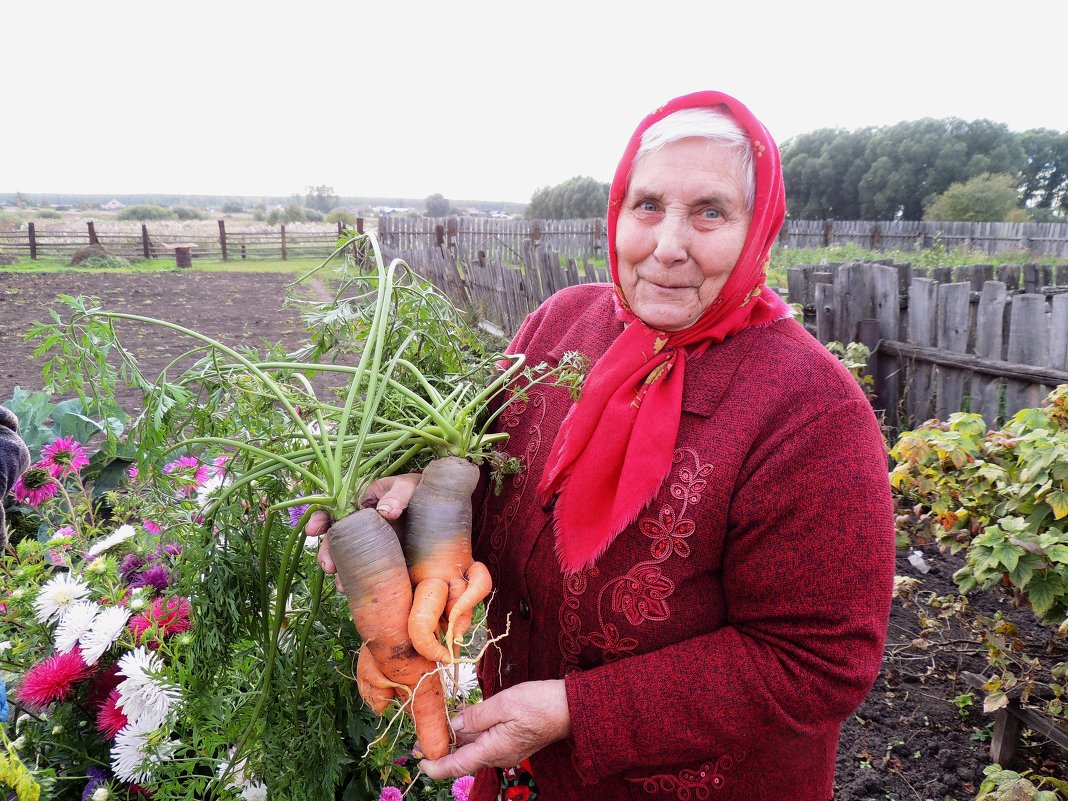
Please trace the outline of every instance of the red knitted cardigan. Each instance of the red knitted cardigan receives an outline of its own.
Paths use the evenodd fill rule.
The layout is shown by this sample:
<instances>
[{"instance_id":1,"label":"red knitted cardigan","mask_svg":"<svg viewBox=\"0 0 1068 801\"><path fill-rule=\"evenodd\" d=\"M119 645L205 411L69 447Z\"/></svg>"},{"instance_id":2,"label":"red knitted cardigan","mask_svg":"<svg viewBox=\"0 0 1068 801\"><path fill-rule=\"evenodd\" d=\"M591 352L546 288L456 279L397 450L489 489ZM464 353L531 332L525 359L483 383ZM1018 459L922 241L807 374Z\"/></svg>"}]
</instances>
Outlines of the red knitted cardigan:
<instances>
[{"instance_id":1,"label":"red knitted cardigan","mask_svg":"<svg viewBox=\"0 0 1068 801\"><path fill-rule=\"evenodd\" d=\"M839 725L864 699L878 674L890 605L894 558L892 511L884 443L869 404L847 371L797 323L789 319L739 332L691 361L686 374L682 420L671 469L657 495L593 565L566 577L554 551L552 515L536 491L550 446L571 402L564 389L537 390L508 408L496 427L511 436L504 449L525 464L499 496L488 492L479 514L475 556L489 566L497 592L488 615L492 634L509 633L479 666L485 695L528 680L565 678L573 735L533 756L533 770L543 801L600 798L701 798L773 801L826 801L831 798ZM620 332L610 285L584 285L561 291L526 320L511 349L553 364L569 349L597 359ZM471 801L488 801L498 792L495 771L483 770L477 777Z\"/></svg>"}]
</instances>

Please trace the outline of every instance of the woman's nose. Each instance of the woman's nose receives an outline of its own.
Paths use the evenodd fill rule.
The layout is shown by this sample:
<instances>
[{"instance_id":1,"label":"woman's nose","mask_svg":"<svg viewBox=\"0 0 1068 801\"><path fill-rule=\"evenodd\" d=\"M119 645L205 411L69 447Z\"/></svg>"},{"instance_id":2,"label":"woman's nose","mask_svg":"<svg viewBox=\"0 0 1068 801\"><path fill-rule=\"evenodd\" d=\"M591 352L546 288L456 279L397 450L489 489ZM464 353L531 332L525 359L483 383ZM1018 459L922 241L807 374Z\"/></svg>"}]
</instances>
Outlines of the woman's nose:
<instances>
[{"instance_id":1,"label":"woman's nose","mask_svg":"<svg viewBox=\"0 0 1068 801\"><path fill-rule=\"evenodd\" d=\"M689 239L689 232L685 220L675 215L666 215L657 227L656 233L657 241L654 255L663 265L671 265L686 261L688 257Z\"/></svg>"}]
</instances>

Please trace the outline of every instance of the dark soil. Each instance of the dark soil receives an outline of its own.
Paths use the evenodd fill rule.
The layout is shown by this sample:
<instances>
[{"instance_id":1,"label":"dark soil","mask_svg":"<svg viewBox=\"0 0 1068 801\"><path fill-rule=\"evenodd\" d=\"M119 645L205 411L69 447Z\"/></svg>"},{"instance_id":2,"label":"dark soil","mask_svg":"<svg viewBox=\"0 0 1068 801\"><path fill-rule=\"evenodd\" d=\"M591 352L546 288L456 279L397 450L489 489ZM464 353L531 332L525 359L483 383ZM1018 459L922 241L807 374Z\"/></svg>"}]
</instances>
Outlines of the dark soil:
<instances>
[{"instance_id":1,"label":"dark soil","mask_svg":"<svg viewBox=\"0 0 1068 801\"><path fill-rule=\"evenodd\" d=\"M989 672L981 647L966 641L923 649L911 645L919 631L915 607L894 601L884 667L871 695L844 726L838 755L836 800L845 801L966 801L975 797L989 759L988 744L992 720L981 713L981 698L962 716L950 700L970 690L960 675L963 670L983 674ZM0 359L0 402L9 397L14 386L37 390L43 385L39 362L32 357L33 346L22 339L30 324L46 319L59 294L90 294L102 299L107 307L170 320L222 339L228 344L262 347L262 340L283 341L290 350L304 340L297 310L280 308L288 275L277 274L168 272L154 274L0 273L0 326L5 354ZM999 610L1018 625L1028 653L1043 654L1051 630L1038 624L1029 610L1014 608L1008 598L996 593L978 593L972 600L972 608L988 616ZM137 349L146 373L153 376L179 352L175 335L155 327L130 327L129 343ZM923 576L900 554L897 574L921 579L923 590L939 595L956 594L951 577L961 562L929 545L921 546L931 570ZM1026 739L1013 768L1029 769L1068 780L1068 753L1034 734ZM128 390L119 399L128 412L140 408L141 398ZM1057 649L1041 657L1048 664L1068 660L1063 641Z\"/></svg>"},{"instance_id":2,"label":"dark soil","mask_svg":"<svg viewBox=\"0 0 1068 801\"><path fill-rule=\"evenodd\" d=\"M50 321L49 308L58 308L58 295L93 295L109 310L134 313L181 324L233 346L263 349L265 340L271 343L281 341L289 351L306 340L296 308L281 309L286 292L284 286L296 276L279 273L200 272L184 271L139 274L85 273L5 273L0 269L0 330L4 351L0 361L0 403L11 397L14 386L34 391L43 387L40 359L33 358L34 344L24 342L24 335L35 322ZM135 353L145 375L154 378L175 357L192 346L192 341L157 326L120 323L120 335L127 347ZM129 389L119 392L119 403L129 414L143 407L141 394Z\"/></svg>"}]
</instances>

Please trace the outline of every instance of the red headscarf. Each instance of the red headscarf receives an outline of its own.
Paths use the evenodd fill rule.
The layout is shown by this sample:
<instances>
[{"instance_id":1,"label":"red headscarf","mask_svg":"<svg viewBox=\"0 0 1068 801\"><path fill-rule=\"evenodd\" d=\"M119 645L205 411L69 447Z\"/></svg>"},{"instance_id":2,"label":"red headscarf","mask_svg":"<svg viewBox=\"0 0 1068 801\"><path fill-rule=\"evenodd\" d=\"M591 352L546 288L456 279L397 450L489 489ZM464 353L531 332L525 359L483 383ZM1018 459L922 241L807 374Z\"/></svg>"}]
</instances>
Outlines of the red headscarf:
<instances>
[{"instance_id":1,"label":"red headscarf","mask_svg":"<svg viewBox=\"0 0 1068 801\"><path fill-rule=\"evenodd\" d=\"M632 136L614 175L608 202L608 250L612 277L620 302L618 314L627 327L589 371L580 401L573 406L556 436L539 489L547 496L556 493L556 549L565 573L574 573L593 563L657 492L670 469L681 418L682 396L687 353L693 356L747 327L767 324L790 314L786 304L764 284L769 254L785 217L785 194L778 148L764 126L739 101L718 92L705 91L678 97L646 116ZM650 328L627 307L620 284L615 243L617 220L642 135L652 124L681 109L725 106L750 138L756 179L754 208L744 247L728 280L713 303L691 327L667 333Z\"/></svg>"}]
</instances>

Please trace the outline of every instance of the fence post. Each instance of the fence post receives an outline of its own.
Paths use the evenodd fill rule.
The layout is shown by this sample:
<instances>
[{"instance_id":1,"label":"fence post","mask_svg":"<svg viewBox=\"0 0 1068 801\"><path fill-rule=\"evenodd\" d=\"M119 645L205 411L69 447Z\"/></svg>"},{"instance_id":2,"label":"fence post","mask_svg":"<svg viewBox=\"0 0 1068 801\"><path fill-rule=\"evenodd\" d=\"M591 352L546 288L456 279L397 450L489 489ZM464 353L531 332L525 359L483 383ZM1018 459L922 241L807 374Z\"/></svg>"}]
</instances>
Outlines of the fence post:
<instances>
[{"instance_id":1,"label":"fence post","mask_svg":"<svg viewBox=\"0 0 1068 801\"><path fill-rule=\"evenodd\" d=\"M829 219L824 221L823 242L824 247L828 247L831 245L833 238L833 221Z\"/></svg>"},{"instance_id":2,"label":"fence post","mask_svg":"<svg viewBox=\"0 0 1068 801\"><path fill-rule=\"evenodd\" d=\"M28 225L28 232L30 255L31 260L37 260L37 246L35 230L35 224L31 221Z\"/></svg>"},{"instance_id":3,"label":"fence post","mask_svg":"<svg viewBox=\"0 0 1068 801\"><path fill-rule=\"evenodd\" d=\"M89 245L100 245L100 243L95 230L95 225L93 221L88 221L87 225L88 227Z\"/></svg>"},{"instance_id":4,"label":"fence post","mask_svg":"<svg viewBox=\"0 0 1068 801\"><path fill-rule=\"evenodd\" d=\"M286 238L285 223L280 224L281 257L283 261L287 260L287 251Z\"/></svg>"},{"instance_id":5,"label":"fence post","mask_svg":"<svg viewBox=\"0 0 1068 801\"><path fill-rule=\"evenodd\" d=\"M227 243L225 224L224 220L220 219L218 223L220 241L222 257L223 262L228 260Z\"/></svg>"},{"instance_id":6,"label":"fence post","mask_svg":"<svg viewBox=\"0 0 1068 801\"><path fill-rule=\"evenodd\" d=\"M361 217L356 217L356 230L358 234L364 234L364 219Z\"/></svg>"},{"instance_id":7,"label":"fence post","mask_svg":"<svg viewBox=\"0 0 1068 801\"><path fill-rule=\"evenodd\" d=\"M147 230L147 224L142 223L141 227L142 243L143 256L145 260L151 259L149 238Z\"/></svg>"}]
</instances>

